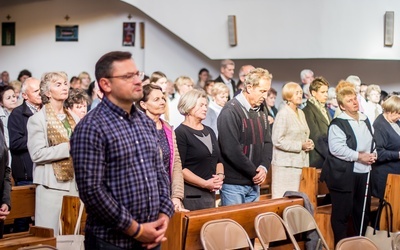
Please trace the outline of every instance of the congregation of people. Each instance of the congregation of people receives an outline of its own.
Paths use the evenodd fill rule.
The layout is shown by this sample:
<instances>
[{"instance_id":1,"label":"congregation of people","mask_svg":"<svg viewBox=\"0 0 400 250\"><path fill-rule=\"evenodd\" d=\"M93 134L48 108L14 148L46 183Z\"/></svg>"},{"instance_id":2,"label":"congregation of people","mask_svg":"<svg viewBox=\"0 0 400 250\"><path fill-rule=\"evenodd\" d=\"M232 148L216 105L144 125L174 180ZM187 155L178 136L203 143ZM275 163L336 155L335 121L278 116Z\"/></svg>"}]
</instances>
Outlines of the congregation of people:
<instances>
[{"instance_id":1,"label":"congregation of people","mask_svg":"<svg viewBox=\"0 0 400 250\"><path fill-rule=\"evenodd\" d=\"M300 71L300 79L285 83L281 89L274 85L272 72L246 64L238 70L238 83L233 79L237 70L232 60L221 60L220 74L213 80L208 69L201 68L197 82L185 74L172 81L162 71L139 72L130 52L113 51L103 55L95 65L95 81L86 71L69 78L65 72L48 72L36 77L27 70L22 70L15 81L11 81L7 71L1 72L0 91L0 199L0 220L6 218L10 208L11 176L15 186L36 184L36 202L34 222L29 218L15 219L13 232L27 231L30 224L51 228L58 234L62 200L64 195L79 196L85 205L88 216L85 229L85 249L159 249L173 211L188 211L253 202L260 200L260 186L266 181L268 172L272 173L271 188L272 198L284 197L286 191L299 191L301 168L312 167L322 169L321 178L327 184L332 205L331 221L335 244L344 238L365 233L370 218L369 207L372 196L383 199L388 173L400 174L400 93L395 92L388 94L376 83L366 84L357 76L351 75L334 84L309 69ZM278 95L282 97L282 103L276 103ZM368 181L371 185L365 197ZM215 200L218 194L222 200Z\"/></svg>"}]
</instances>

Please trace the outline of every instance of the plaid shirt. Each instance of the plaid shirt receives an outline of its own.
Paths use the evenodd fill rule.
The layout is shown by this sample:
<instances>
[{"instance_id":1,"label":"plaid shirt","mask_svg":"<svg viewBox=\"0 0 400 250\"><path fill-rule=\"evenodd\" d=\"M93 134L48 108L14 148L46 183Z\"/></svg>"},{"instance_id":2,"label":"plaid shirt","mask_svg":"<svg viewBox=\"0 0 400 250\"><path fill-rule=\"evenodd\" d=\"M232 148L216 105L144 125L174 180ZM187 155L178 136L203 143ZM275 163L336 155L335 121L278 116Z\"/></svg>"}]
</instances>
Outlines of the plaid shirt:
<instances>
[{"instance_id":1,"label":"plaid shirt","mask_svg":"<svg viewBox=\"0 0 400 250\"><path fill-rule=\"evenodd\" d=\"M102 102L82 120L77 125L71 139L71 150L80 197L85 204L88 215L86 225L86 231L103 240L122 248L131 249L137 243L133 238L121 232L129 227L133 219L141 223L154 221L158 219L159 213L163 213L171 217L173 213L173 207L170 197L168 175L165 171L161 158L157 133L154 123L144 114L132 106L130 115L104 97Z\"/></svg>"}]
</instances>

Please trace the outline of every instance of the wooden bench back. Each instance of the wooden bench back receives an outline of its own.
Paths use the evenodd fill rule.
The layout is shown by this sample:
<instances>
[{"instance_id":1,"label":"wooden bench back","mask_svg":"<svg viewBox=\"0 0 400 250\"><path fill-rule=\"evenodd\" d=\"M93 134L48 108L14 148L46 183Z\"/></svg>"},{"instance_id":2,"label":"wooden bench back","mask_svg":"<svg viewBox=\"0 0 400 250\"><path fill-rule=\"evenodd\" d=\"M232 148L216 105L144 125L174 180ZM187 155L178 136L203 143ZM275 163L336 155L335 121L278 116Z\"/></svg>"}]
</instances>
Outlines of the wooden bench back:
<instances>
[{"instance_id":1,"label":"wooden bench back","mask_svg":"<svg viewBox=\"0 0 400 250\"><path fill-rule=\"evenodd\" d=\"M14 219L19 218L30 217L35 215L35 193L36 185L28 185L26 186L13 186L11 190L11 210L5 221L5 224L13 224Z\"/></svg>"},{"instance_id":2,"label":"wooden bench back","mask_svg":"<svg viewBox=\"0 0 400 250\"><path fill-rule=\"evenodd\" d=\"M393 232L397 232L400 231L400 194L399 196L400 188L400 175L393 174L389 174L387 180L385 189L385 193L384 197L386 201L387 201L392 205L393 215ZM386 229L387 227L385 219L384 221L385 216L385 212L383 212L382 215L380 223L380 228L382 229Z\"/></svg>"},{"instance_id":3,"label":"wooden bench back","mask_svg":"<svg viewBox=\"0 0 400 250\"><path fill-rule=\"evenodd\" d=\"M0 239L0 250L15 250L24 247L40 245L46 245L56 247L56 238L54 237L54 233L53 229L46 228L34 226L30 226L29 232L16 233L4 235L4 239Z\"/></svg>"},{"instance_id":4,"label":"wooden bench back","mask_svg":"<svg viewBox=\"0 0 400 250\"><path fill-rule=\"evenodd\" d=\"M64 196L63 198L63 202L61 212L61 223L63 235L74 234L75 227L78 217L80 205L81 205L79 197L69 196ZM84 228L86 221L87 214L85 208L81 219L80 232L80 234L84 234Z\"/></svg>"},{"instance_id":5,"label":"wooden bench back","mask_svg":"<svg viewBox=\"0 0 400 250\"><path fill-rule=\"evenodd\" d=\"M227 206L200 210L189 212L176 212L170 221L166 235L168 240L162 244L162 249L168 249L172 250L181 249L202 249L200 238L200 232L201 228L205 222L217 219L229 218L239 223L247 232L250 238L257 238L254 227L254 220L257 215L266 212L274 212L281 216L284 208L296 204L303 205L303 199L299 198L286 198L272 199L237 205Z\"/></svg>"}]
</instances>

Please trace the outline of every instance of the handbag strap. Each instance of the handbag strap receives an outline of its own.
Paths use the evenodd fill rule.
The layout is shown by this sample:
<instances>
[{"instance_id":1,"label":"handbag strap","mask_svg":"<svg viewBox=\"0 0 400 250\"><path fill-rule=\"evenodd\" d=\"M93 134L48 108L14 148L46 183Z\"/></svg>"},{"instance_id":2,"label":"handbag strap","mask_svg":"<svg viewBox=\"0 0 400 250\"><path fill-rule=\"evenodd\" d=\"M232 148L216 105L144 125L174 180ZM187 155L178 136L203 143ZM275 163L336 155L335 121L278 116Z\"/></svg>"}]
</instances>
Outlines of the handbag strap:
<instances>
[{"instance_id":1,"label":"handbag strap","mask_svg":"<svg viewBox=\"0 0 400 250\"><path fill-rule=\"evenodd\" d=\"M74 230L74 235L78 235L80 232L80 226L83 213L84 208L84 204L80 198L80 205L77 219L76 224ZM61 216L59 216L59 235L63 235L62 228L62 223Z\"/></svg>"},{"instance_id":2,"label":"handbag strap","mask_svg":"<svg viewBox=\"0 0 400 250\"><path fill-rule=\"evenodd\" d=\"M80 198L80 206L78 216L75 227L74 234L74 235L78 235L80 233L80 229L81 221L83 213L84 208L84 204Z\"/></svg>"},{"instance_id":3,"label":"handbag strap","mask_svg":"<svg viewBox=\"0 0 400 250\"><path fill-rule=\"evenodd\" d=\"M387 232L388 237L390 237L390 232L392 231L393 225L393 213L391 204L384 199L382 199L379 201L379 205L377 213L375 220L374 230L373 231L373 235L377 234L376 233L376 231L379 226L379 222L380 222L383 209L385 209L386 213L386 222L388 227Z\"/></svg>"},{"instance_id":4,"label":"handbag strap","mask_svg":"<svg viewBox=\"0 0 400 250\"><path fill-rule=\"evenodd\" d=\"M386 211L386 221L388 226L388 237L390 237L390 233L389 232L392 232L393 226L393 214L392 207L390 203L386 201L385 207Z\"/></svg>"}]
</instances>

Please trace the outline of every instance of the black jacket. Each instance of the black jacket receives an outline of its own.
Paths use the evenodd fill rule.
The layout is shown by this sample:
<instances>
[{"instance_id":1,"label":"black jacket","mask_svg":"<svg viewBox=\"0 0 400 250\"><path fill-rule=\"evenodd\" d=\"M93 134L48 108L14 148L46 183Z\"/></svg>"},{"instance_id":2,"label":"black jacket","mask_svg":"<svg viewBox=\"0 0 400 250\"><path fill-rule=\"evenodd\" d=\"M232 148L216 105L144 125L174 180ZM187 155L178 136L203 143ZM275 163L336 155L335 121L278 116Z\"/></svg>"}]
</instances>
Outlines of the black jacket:
<instances>
[{"instance_id":1,"label":"black jacket","mask_svg":"<svg viewBox=\"0 0 400 250\"><path fill-rule=\"evenodd\" d=\"M353 174L354 166L354 162L345 161L338 158L334 156L329 152L328 156L324 162L322 169L320 180L326 182L328 188L340 192L352 192L354 185ZM357 140L352 128L348 120L338 118L334 118L329 126L336 125L346 134L346 143L349 148L356 150L357 148ZM371 124L367 118L365 121L368 128L372 136L372 131Z\"/></svg>"},{"instance_id":2,"label":"black jacket","mask_svg":"<svg viewBox=\"0 0 400 250\"><path fill-rule=\"evenodd\" d=\"M303 109L308 126L310 130L310 137L313 141L315 146L314 150L309 152L310 162L310 167L322 168L324 161L328 154L328 143L327 139L328 127L331 120L330 114L326 108L326 111L330 122L327 121L319 109L314 104L307 100L307 105Z\"/></svg>"},{"instance_id":3,"label":"black jacket","mask_svg":"<svg viewBox=\"0 0 400 250\"><path fill-rule=\"evenodd\" d=\"M1 202L0 206L3 204L7 204L9 208L10 211L11 209L11 202L10 198L11 186L11 170L8 164L9 159L8 155L8 151L4 137L3 124L0 119L0 129L1 127L0 134L0 196Z\"/></svg>"},{"instance_id":4,"label":"black jacket","mask_svg":"<svg viewBox=\"0 0 400 250\"><path fill-rule=\"evenodd\" d=\"M8 125L10 142L10 150L12 157L12 161L11 166L12 170L12 174L15 181L21 181L23 180L32 181L32 175L33 163L29 154L27 146L27 140L28 136L27 127L28 118L34 114L32 112L25 102L23 104L13 110L9 117L8 121Z\"/></svg>"}]
</instances>

